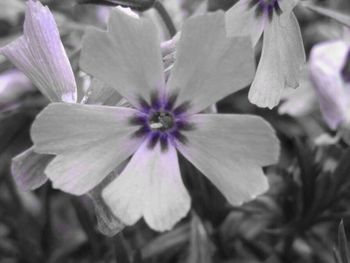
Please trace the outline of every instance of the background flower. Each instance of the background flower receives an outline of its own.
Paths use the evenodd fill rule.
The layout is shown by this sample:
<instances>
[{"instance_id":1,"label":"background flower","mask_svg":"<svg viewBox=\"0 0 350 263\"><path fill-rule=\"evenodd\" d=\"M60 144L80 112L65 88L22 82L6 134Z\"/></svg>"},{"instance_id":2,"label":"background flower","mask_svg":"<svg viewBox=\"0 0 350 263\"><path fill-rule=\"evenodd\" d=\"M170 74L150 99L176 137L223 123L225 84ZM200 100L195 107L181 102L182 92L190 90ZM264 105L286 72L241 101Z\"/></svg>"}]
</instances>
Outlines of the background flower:
<instances>
[{"instance_id":1,"label":"background flower","mask_svg":"<svg viewBox=\"0 0 350 263\"><path fill-rule=\"evenodd\" d=\"M286 87L296 88L299 84L300 75L305 59L305 52L298 22L292 11L298 1L294 0L241 0L226 12L226 24L228 36L235 36L250 35L254 47L264 31L262 52L255 78L250 88L248 97L251 103L255 104L260 107L267 107L271 109L278 104L282 95L283 91ZM292 58L289 54L293 54Z\"/></svg>"},{"instance_id":2,"label":"background flower","mask_svg":"<svg viewBox=\"0 0 350 263\"><path fill-rule=\"evenodd\" d=\"M348 53L350 49L350 45L344 41L340 40L328 41L314 46L311 52L310 59L310 72L314 83L314 87L318 97L322 114L326 122L331 129L336 129L342 124L347 123L349 118L350 96L346 71L347 71Z\"/></svg>"},{"instance_id":3,"label":"background flower","mask_svg":"<svg viewBox=\"0 0 350 263\"><path fill-rule=\"evenodd\" d=\"M70 63L63 47L55 21L52 15L47 7L42 6L40 2L36 2L29 0L26 4L26 12L24 24L23 35L6 46L0 49L0 53L4 55L33 82L33 83L50 101L59 101L76 102L77 98L77 91L75 79ZM32 147L13 159L12 171L18 184L25 190L34 189L42 185L47 180L45 176L42 172L48 163L52 158L47 155L41 155L34 152Z\"/></svg>"}]
</instances>

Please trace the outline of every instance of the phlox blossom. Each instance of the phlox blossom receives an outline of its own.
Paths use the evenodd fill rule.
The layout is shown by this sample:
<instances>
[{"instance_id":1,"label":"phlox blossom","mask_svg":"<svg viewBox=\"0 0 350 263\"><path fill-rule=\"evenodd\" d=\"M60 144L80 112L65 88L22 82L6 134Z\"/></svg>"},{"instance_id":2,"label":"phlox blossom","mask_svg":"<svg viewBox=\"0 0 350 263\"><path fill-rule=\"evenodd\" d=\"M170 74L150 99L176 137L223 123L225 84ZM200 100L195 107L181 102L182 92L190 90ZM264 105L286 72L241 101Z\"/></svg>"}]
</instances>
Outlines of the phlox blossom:
<instances>
[{"instance_id":1,"label":"phlox blossom","mask_svg":"<svg viewBox=\"0 0 350 263\"><path fill-rule=\"evenodd\" d=\"M250 101L260 107L264 107L273 108L278 104L285 88L289 87L294 88L298 87L301 71L305 62L305 52L298 22L293 12L293 9L299 0L239 0L226 14L226 24L228 37L250 35L254 47L263 34L263 41L262 52L255 78L250 88L248 97Z\"/></svg>"},{"instance_id":2,"label":"phlox blossom","mask_svg":"<svg viewBox=\"0 0 350 263\"><path fill-rule=\"evenodd\" d=\"M190 197L182 181L178 161L178 154L183 155L221 191L231 204L238 205L255 197L268 189L268 183L261 168L274 163L278 160L279 143L271 126L260 117L245 115L200 113L206 108L229 94L242 88L252 81L255 68L252 48L248 37L226 38L224 12L218 12L194 17L185 21L177 47L175 63L166 82L161 54L159 37L156 27L149 19L132 17L115 8L111 13L107 32L89 28L84 40L80 64L84 71L115 89L127 100L131 107L75 104L71 103L51 103L37 117L31 129L35 152L57 155L45 170L54 187L75 195L85 194L106 178L118 165L128 161L123 171L102 190L102 197L115 216L128 226L143 218L152 229L160 231L171 229L190 210Z\"/></svg>"}]
</instances>

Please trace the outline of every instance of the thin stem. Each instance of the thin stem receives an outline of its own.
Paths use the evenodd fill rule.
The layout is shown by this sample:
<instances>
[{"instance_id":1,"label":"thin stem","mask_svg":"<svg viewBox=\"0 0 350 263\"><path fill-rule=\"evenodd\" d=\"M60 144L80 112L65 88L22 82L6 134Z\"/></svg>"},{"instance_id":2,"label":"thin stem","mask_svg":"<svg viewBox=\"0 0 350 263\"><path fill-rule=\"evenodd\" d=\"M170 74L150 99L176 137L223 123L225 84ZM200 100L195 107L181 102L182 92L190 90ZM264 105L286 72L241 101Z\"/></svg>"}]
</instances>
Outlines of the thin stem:
<instances>
[{"instance_id":1,"label":"thin stem","mask_svg":"<svg viewBox=\"0 0 350 263\"><path fill-rule=\"evenodd\" d=\"M175 26L169 14L163 5L159 0L156 0L153 5L153 8L155 8L161 17L168 31L171 38L177 33L176 27Z\"/></svg>"},{"instance_id":2,"label":"thin stem","mask_svg":"<svg viewBox=\"0 0 350 263\"><path fill-rule=\"evenodd\" d=\"M44 211L43 210L44 224L42 232L41 242L44 254L47 259L50 258L51 252L52 252L51 241L53 237L52 228L51 207L51 197L52 189L50 184L46 184L44 188L43 189L42 195Z\"/></svg>"}]
</instances>

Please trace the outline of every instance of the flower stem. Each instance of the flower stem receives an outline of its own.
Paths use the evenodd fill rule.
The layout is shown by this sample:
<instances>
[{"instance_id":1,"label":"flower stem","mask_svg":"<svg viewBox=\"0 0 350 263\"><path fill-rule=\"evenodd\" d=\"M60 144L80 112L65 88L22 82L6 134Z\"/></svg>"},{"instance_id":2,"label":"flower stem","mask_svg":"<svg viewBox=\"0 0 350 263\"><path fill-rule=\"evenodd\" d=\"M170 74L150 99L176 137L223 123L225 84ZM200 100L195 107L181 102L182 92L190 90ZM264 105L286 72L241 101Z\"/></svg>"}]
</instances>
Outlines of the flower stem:
<instances>
[{"instance_id":1,"label":"flower stem","mask_svg":"<svg viewBox=\"0 0 350 263\"><path fill-rule=\"evenodd\" d=\"M155 8L161 17L168 31L171 38L177 33L176 27L175 26L169 14L163 5L159 0L156 0L153 5L153 8Z\"/></svg>"}]
</instances>

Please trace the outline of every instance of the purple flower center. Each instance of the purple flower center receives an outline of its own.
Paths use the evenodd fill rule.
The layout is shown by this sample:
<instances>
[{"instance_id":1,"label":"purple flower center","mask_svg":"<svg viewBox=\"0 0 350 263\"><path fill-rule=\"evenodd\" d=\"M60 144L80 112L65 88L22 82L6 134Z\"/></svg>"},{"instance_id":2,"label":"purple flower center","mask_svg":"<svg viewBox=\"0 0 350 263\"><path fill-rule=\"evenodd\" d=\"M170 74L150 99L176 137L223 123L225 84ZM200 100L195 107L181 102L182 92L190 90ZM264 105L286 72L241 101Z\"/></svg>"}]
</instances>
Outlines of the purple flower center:
<instances>
[{"instance_id":1,"label":"purple flower center","mask_svg":"<svg viewBox=\"0 0 350 263\"><path fill-rule=\"evenodd\" d=\"M349 50L346 57L344 64L342 68L341 75L343 79L344 82L349 83L350 83L350 50Z\"/></svg>"},{"instance_id":2,"label":"purple flower center","mask_svg":"<svg viewBox=\"0 0 350 263\"><path fill-rule=\"evenodd\" d=\"M140 112L135 116L130 119L130 123L134 125L138 125L141 127L132 135L136 137L147 137L149 148L153 148L159 142L163 151L167 150L169 143L176 144L176 140L186 144L187 140L182 132L192 130L194 129L194 125L189 122L189 118L187 111L189 108L189 103L183 103L178 106L174 107L177 96L172 96L161 100L157 94L153 94L149 103L143 99L140 99Z\"/></svg>"},{"instance_id":3,"label":"purple flower center","mask_svg":"<svg viewBox=\"0 0 350 263\"><path fill-rule=\"evenodd\" d=\"M250 0L249 4L249 8L252 8L256 6L255 13L257 17L259 17L263 15L265 13L266 15L267 13L270 20L272 19L274 13L278 14L279 16L282 12L281 7L280 9L279 2L281 0Z\"/></svg>"}]
</instances>

